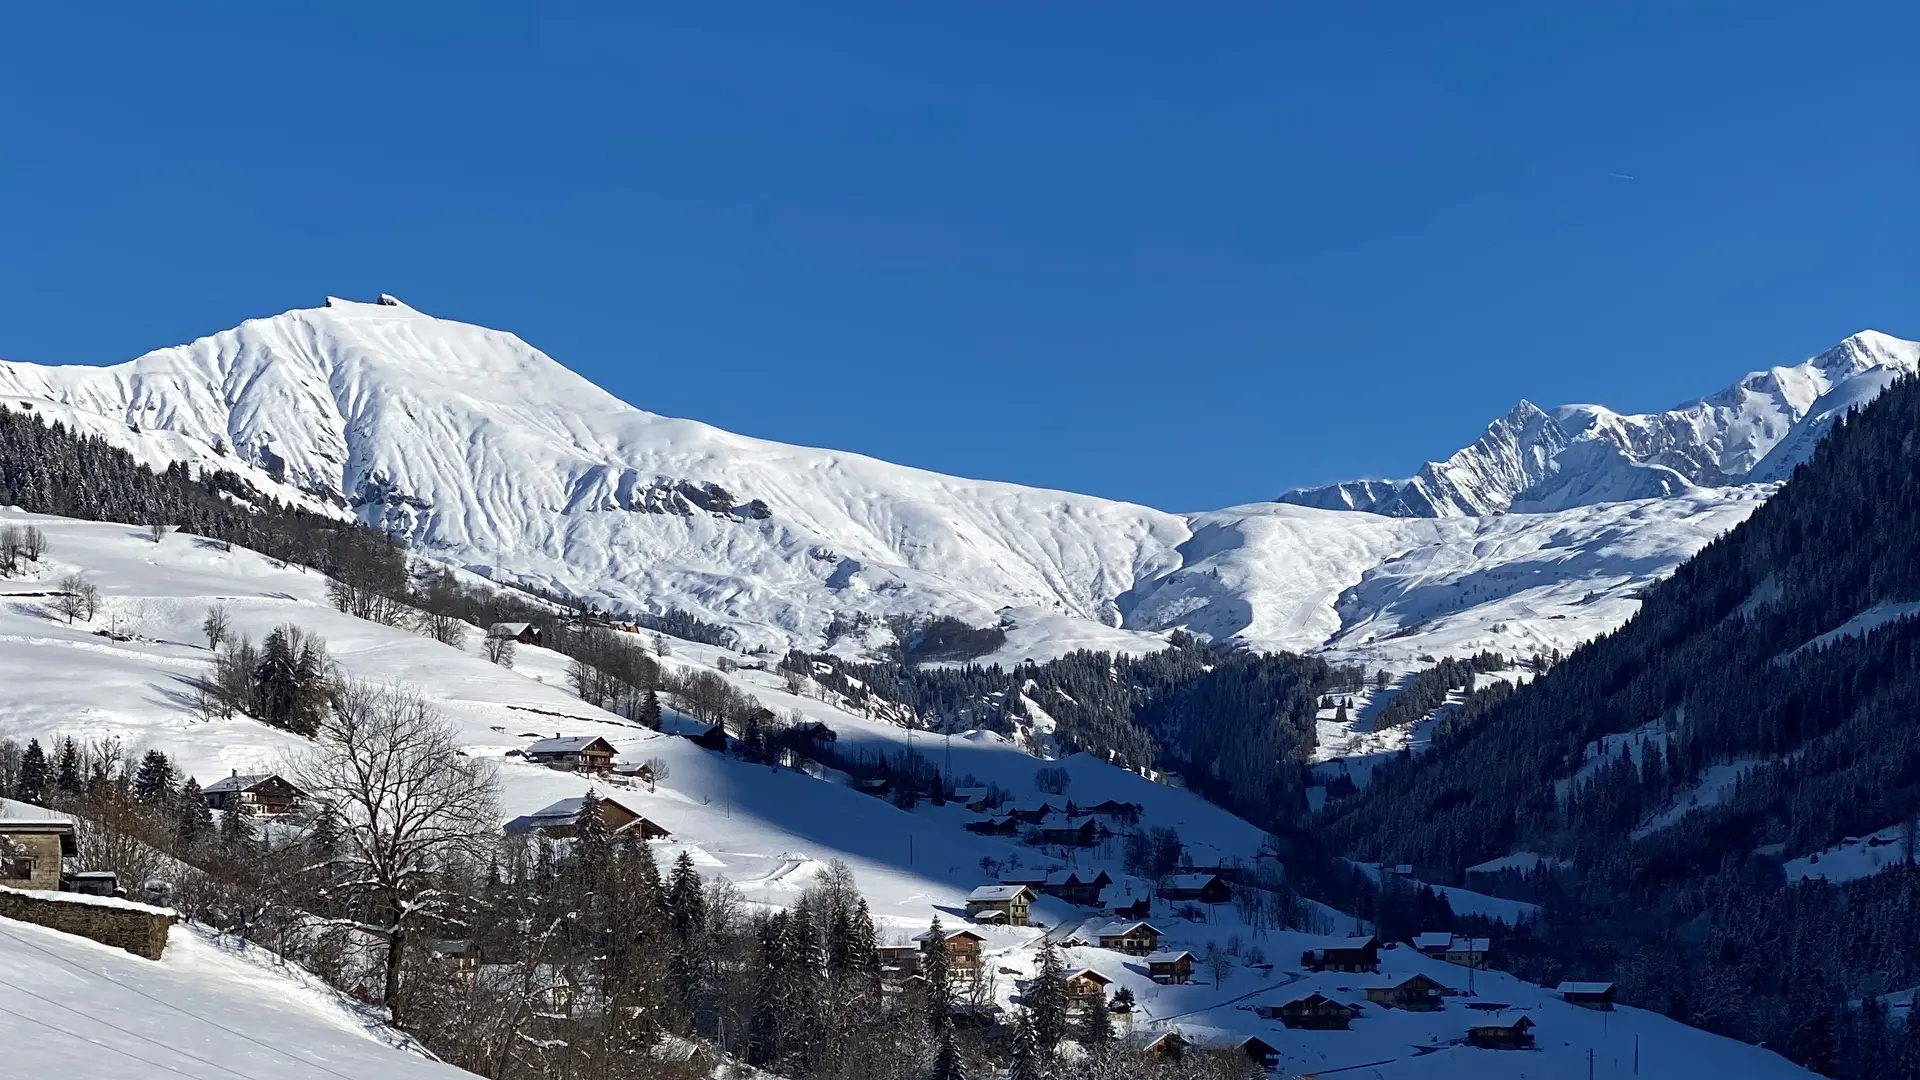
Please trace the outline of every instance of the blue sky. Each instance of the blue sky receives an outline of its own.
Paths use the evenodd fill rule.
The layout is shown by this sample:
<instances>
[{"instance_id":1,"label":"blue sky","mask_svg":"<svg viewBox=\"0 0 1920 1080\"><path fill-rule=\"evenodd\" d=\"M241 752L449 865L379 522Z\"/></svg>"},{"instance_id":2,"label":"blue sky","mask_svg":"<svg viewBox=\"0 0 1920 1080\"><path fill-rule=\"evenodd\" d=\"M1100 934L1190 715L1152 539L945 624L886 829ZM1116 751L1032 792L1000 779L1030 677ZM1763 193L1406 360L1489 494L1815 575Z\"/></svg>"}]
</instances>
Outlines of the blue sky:
<instances>
[{"instance_id":1,"label":"blue sky","mask_svg":"<svg viewBox=\"0 0 1920 1080\"><path fill-rule=\"evenodd\" d=\"M1920 34L1912 5L1665 4L1333 5L1012 2L943 4L263 5L9 7L0 30L0 357L103 364L322 298L391 292L431 313L509 328L634 404L764 437L850 449L920 466L1197 510L1268 497L1285 487L1362 475L1400 475L1469 441L1518 397L1649 410L1720 388L1748 369L1800 359L1865 326L1920 338L1920 92L1902 50Z\"/></svg>"}]
</instances>

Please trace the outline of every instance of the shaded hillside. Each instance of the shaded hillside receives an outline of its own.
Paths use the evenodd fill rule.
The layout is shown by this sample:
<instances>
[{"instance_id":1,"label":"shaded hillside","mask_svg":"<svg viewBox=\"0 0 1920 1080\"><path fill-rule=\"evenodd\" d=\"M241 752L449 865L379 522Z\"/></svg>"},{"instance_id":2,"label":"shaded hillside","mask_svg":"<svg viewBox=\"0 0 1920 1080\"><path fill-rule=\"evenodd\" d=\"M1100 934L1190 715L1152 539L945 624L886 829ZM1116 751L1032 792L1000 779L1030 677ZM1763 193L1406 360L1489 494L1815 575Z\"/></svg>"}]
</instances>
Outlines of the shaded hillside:
<instances>
[{"instance_id":1,"label":"shaded hillside","mask_svg":"<svg viewBox=\"0 0 1920 1080\"><path fill-rule=\"evenodd\" d=\"M1415 863L1425 877L1458 882L1470 865L1523 850L1567 860L1571 876L1504 883L1549 904L1549 916L1534 933L1508 943L1508 963L1528 972L1619 978L1629 996L1730 1034L1789 1043L1789 1055L1828 1072L1854 1073L1869 1038L1839 1002L1920 983L1920 872L1898 865L1873 882L1789 885L1781 863L1911 819L1920 811L1920 622L1907 617L1920 589L1920 383L1907 378L1839 425L1777 497L1648 592L1641 613L1620 630L1585 646L1526 689L1478 694L1436 733L1432 753L1380 769L1366 792L1328 807L1323 823L1331 844L1360 856Z\"/></svg>"}]
</instances>

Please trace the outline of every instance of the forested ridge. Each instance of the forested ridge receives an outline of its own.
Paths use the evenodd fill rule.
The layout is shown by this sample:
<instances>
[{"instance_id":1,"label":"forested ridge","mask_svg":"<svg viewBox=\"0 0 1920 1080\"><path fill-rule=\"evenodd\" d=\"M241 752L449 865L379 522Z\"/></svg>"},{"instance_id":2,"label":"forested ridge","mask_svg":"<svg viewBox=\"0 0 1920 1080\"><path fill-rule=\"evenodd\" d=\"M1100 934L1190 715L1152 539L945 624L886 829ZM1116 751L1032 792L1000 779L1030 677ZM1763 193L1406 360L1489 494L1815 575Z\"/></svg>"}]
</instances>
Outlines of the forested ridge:
<instances>
[{"instance_id":1,"label":"forested ridge","mask_svg":"<svg viewBox=\"0 0 1920 1080\"><path fill-rule=\"evenodd\" d=\"M1459 883L1467 866L1522 850L1564 859L1569 870L1508 878L1502 890L1545 903L1539 924L1502 942L1505 964L1532 978L1616 978L1626 998L1730 1035L1765 1042L1826 1074L1868 1077L1920 1075L1920 1047L1891 1040L1877 1008L1846 1004L1920 983L1920 872L1907 865L1845 886L1788 881L1782 863L1920 814L1920 620L1898 619L1815 646L1812 642L1865 613L1920 598L1920 382L1906 379L1839 425L1773 500L1647 593L1639 616L1516 691L1497 686L1474 696L1439 726L1431 753L1383 766L1365 791L1327 807L1320 824L1333 847L1359 857L1411 862L1425 879ZM1711 767L1738 782L1699 790Z\"/></svg>"}]
</instances>

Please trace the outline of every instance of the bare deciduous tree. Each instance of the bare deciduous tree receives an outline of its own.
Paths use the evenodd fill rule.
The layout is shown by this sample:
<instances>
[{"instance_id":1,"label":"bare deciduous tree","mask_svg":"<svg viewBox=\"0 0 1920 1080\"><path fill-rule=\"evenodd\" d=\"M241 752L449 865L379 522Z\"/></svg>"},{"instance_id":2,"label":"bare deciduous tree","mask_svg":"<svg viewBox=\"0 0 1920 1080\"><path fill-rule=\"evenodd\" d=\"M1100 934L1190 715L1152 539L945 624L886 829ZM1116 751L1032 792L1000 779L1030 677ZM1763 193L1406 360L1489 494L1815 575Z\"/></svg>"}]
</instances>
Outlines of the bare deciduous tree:
<instances>
[{"instance_id":1,"label":"bare deciduous tree","mask_svg":"<svg viewBox=\"0 0 1920 1080\"><path fill-rule=\"evenodd\" d=\"M648 759L643 765L647 772L647 778L650 793L657 789L657 783L668 778L671 774L670 766L666 760L658 757Z\"/></svg>"},{"instance_id":2,"label":"bare deciduous tree","mask_svg":"<svg viewBox=\"0 0 1920 1080\"><path fill-rule=\"evenodd\" d=\"M209 607L202 625L202 631L207 639L209 650L218 649L226 641L231 631L229 611L225 604L214 604Z\"/></svg>"},{"instance_id":3,"label":"bare deciduous tree","mask_svg":"<svg viewBox=\"0 0 1920 1080\"><path fill-rule=\"evenodd\" d=\"M331 806L341 822L340 846L346 885L372 901L379 921L366 928L386 938L384 1002L390 1010L398 1008L407 946L412 937L446 916L455 898L435 887L435 877L452 867L483 860L497 835L499 817L493 764L460 752L452 725L417 693L402 686L349 682L340 687L315 736L316 745L292 761L287 773L312 799Z\"/></svg>"},{"instance_id":4,"label":"bare deciduous tree","mask_svg":"<svg viewBox=\"0 0 1920 1080\"><path fill-rule=\"evenodd\" d=\"M466 634L466 625L457 617L450 614L427 612L420 612L416 625L420 632L436 641L458 649L463 648Z\"/></svg>"},{"instance_id":5,"label":"bare deciduous tree","mask_svg":"<svg viewBox=\"0 0 1920 1080\"><path fill-rule=\"evenodd\" d=\"M54 604L56 612L68 619L70 624L78 620L91 621L99 607L99 589L83 576L77 573L68 575L60 581Z\"/></svg>"},{"instance_id":6,"label":"bare deciduous tree","mask_svg":"<svg viewBox=\"0 0 1920 1080\"><path fill-rule=\"evenodd\" d=\"M21 531L19 549L20 555L29 561L38 562L47 549L47 543L44 533L36 526L27 526Z\"/></svg>"},{"instance_id":7,"label":"bare deciduous tree","mask_svg":"<svg viewBox=\"0 0 1920 1080\"><path fill-rule=\"evenodd\" d=\"M483 652L487 660L495 664L509 669L513 667L516 643L514 638L500 634L490 634L484 641Z\"/></svg>"}]
</instances>

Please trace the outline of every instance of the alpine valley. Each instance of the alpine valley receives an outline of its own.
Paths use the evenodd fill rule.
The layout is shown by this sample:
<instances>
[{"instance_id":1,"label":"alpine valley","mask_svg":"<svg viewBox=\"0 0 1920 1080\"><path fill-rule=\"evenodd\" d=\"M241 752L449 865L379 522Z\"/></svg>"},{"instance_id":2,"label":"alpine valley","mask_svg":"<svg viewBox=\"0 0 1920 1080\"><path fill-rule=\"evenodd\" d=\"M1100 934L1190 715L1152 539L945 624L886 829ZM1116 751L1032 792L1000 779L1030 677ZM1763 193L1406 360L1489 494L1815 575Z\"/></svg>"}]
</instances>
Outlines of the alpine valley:
<instances>
[{"instance_id":1,"label":"alpine valley","mask_svg":"<svg viewBox=\"0 0 1920 1080\"><path fill-rule=\"evenodd\" d=\"M1920 1078L1920 1027L1905 1023L1920 976L1920 742L1911 733L1920 588L1919 345L1870 331L1660 414L1520 403L1473 444L1401 481L1355 481L1227 509L1178 513L758 440L622 403L508 332L432 317L389 296L282 313L109 367L0 366L0 870L34 872L7 837L74 833L68 863L105 870L182 916L157 961L84 939L97 921L165 915L125 900L0 888L0 1059L46 1075L487 1076L511 1080L1243 1079L1268 1073L1412 1080L1567 1077ZM90 919L27 927L28 903L90 906Z\"/></svg>"}]
</instances>

